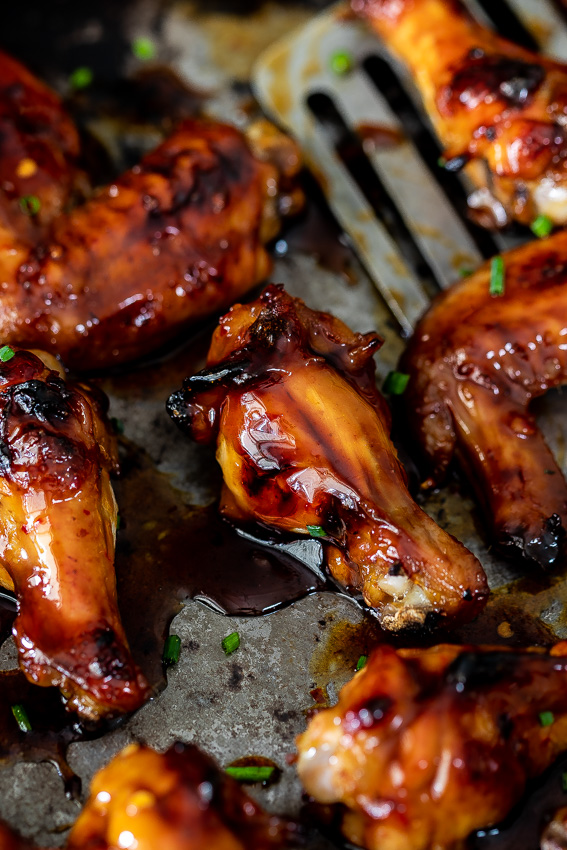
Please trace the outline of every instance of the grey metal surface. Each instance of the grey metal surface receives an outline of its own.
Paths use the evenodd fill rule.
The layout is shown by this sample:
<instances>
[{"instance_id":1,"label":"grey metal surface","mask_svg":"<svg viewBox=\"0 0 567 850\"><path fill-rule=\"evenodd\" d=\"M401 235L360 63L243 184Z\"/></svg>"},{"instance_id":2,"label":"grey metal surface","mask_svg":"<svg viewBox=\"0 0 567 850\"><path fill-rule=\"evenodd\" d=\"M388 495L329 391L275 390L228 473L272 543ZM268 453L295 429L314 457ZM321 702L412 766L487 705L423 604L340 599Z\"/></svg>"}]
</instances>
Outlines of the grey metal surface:
<instances>
[{"instance_id":1,"label":"grey metal surface","mask_svg":"<svg viewBox=\"0 0 567 850\"><path fill-rule=\"evenodd\" d=\"M252 792L272 811L293 814L301 807L301 788L285 757L293 752L295 736L305 728L305 710L312 706L311 688L326 687L331 699L352 673L352 659L345 650L356 632L347 625L361 623L365 617L353 601L332 593L318 594L265 618L226 618L193 601L173 621L172 630L183 639L179 665L169 673L168 688L121 728L99 740L74 744L69 750L70 765L82 779L86 792L91 775L124 745L136 738L163 749L175 738L200 743L223 764L250 753L271 757L283 768L283 778L276 786ZM251 61L234 54L232 66L227 44L239 42L246 30L256 34L247 48L255 56L268 40L309 19L308 10L274 3L241 22L231 18L222 31L222 17L212 13L200 14L193 4L173 3L160 24L159 55L195 86L211 91L210 111L243 123L245 116L241 101L229 93L230 78L247 76ZM352 280L320 266L312 254L293 250L277 261L273 279L284 283L291 293L303 297L310 306L331 311L360 332L376 328L386 340L377 360L379 383L396 364L403 347L390 313L361 266L353 259ZM215 499L217 480L208 476L202 450L183 438L165 416L162 397L145 393L139 374L125 390L111 397L111 415L124 420L128 438L146 450L161 471L168 473L188 503L205 504ZM0 816L46 847L61 845L79 807L65 799L60 780L50 765L22 764L0 768ZM487 570L492 587L501 586L520 574L494 557L480 537L473 502L461 494L445 490L432 496L424 506L440 523L475 552ZM567 591L564 582L517 596L520 604L567 637L561 618ZM542 402L540 419L563 468L567 472L565 452L567 396L556 394ZM376 248L381 244L364 207L358 206L358 223L368 239L367 252L361 251L366 266L381 274L388 267L397 287L404 287L409 279L397 256L388 263ZM426 302L422 286L396 300L410 324ZM129 37L149 34L153 3L144 2L130 21ZM236 628L242 636L242 647L230 659L223 656L220 639ZM9 642L0 650L0 666L8 669L15 665L13 645ZM327 143L315 135L309 155L313 163ZM336 189L336 200L350 197L353 188L347 182ZM388 163L393 178L410 182L411 172L393 175L399 164ZM314 850L324 850L330 845L321 837L309 845ZM299 69L290 69L292 86L298 84ZM354 215L352 208L341 215L345 224ZM452 264L444 246L440 263ZM224 45L211 45L221 31ZM451 251L459 252L459 234Z\"/></svg>"}]
</instances>

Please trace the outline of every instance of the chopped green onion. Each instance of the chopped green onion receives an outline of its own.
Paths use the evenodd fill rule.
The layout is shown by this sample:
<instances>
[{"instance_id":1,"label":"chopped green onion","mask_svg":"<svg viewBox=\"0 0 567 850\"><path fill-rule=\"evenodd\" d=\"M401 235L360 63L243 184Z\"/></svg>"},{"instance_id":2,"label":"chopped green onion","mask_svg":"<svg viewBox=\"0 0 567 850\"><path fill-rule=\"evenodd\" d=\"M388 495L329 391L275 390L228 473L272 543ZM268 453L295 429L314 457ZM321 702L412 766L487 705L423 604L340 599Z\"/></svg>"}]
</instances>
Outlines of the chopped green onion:
<instances>
[{"instance_id":1,"label":"chopped green onion","mask_svg":"<svg viewBox=\"0 0 567 850\"><path fill-rule=\"evenodd\" d=\"M224 651L227 656L231 654L239 648L240 644L240 637L238 632L233 632L224 638L221 643L222 647Z\"/></svg>"},{"instance_id":2,"label":"chopped green onion","mask_svg":"<svg viewBox=\"0 0 567 850\"><path fill-rule=\"evenodd\" d=\"M562 773L562 789L566 794L567 792L567 772Z\"/></svg>"},{"instance_id":3,"label":"chopped green onion","mask_svg":"<svg viewBox=\"0 0 567 850\"><path fill-rule=\"evenodd\" d=\"M464 279L469 277L473 274L473 270L469 267L461 267L458 271L460 277Z\"/></svg>"},{"instance_id":4,"label":"chopped green onion","mask_svg":"<svg viewBox=\"0 0 567 850\"><path fill-rule=\"evenodd\" d=\"M150 38L144 37L140 37L132 42L132 52L137 58L143 61L151 60L155 56L156 50L155 44Z\"/></svg>"},{"instance_id":5,"label":"chopped green onion","mask_svg":"<svg viewBox=\"0 0 567 850\"><path fill-rule=\"evenodd\" d=\"M23 732L30 732L32 728L26 710L22 704L16 704L11 706L11 710L20 730Z\"/></svg>"},{"instance_id":6,"label":"chopped green onion","mask_svg":"<svg viewBox=\"0 0 567 850\"><path fill-rule=\"evenodd\" d=\"M121 435L124 434L124 425L123 421L113 416L110 421L116 433Z\"/></svg>"},{"instance_id":7,"label":"chopped green onion","mask_svg":"<svg viewBox=\"0 0 567 850\"><path fill-rule=\"evenodd\" d=\"M162 659L164 664L167 666L171 666L178 663L180 655L181 643L180 637L176 635L169 635L165 643Z\"/></svg>"},{"instance_id":8,"label":"chopped green onion","mask_svg":"<svg viewBox=\"0 0 567 850\"><path fill-rule=\"evenodd\" d=\"M20 207L23 213L30 216L34 216L38 214L41 208L41 202L39 198L35 195L28 195L20 198Z\"/></svg>"},{"instance_id":9,"label":"chopped green onion","mask_svg":"<svg viewBox=\"0 0 567 850\"><path fill-rule=\"evenodd\" d=\"M76 90L87 88L93 82L93 71L88 67L85 66L76 68L69 76L69 83L72 88Z\"/></svg>"},{"instance_id":10,"label":"chopped green onion","mask_svg":"<svg viewBox=\"0 0 567 850\"><path fill-rule=\"evenodd\" d=\"M238 781L251 783L268 781L272 776L275 770L273 766L230 766L225 769L226 773Z\"/></svg>"},{"instance_id":11,"label":"chopped green onion","mask_svg":"<svg viewBox=\"0 0 567 850\"><path fill-rule=\"evenodd\" d=\"M544 711L539 714L539 720L541 727L545 727L549 726L553 724L555 719L553 712L549 711Z\"/></svg>"},{"instance_id":12,"label":"chopped green onion","mask_svg":"<svg viewBox=\"0 0 567 850\"><path fill-rule=\"evenodd\" d=\"M0 361L5 363L11 360L15 356L15 352L10 346L6 345L0 348Z\"/></svg>"},{"instance_id":13,"label":"chopped green onion","mask_svg":"<svg viewBox=\"0 0 567 850\"><path fill-rule=\"evenodd\" d=\"M530 225L531 230L537 237L542 238L546 237L553 231L553 222L547 215L538 215L532 222Z\"/></svg>"},{"instance_id":14,"label":"chopped green onion","mask_svg":"<svg viewBox=\"0 0 567 850\"><path fill-rule=\"evenodd\" d=\"M307 525L306 528L311 537L320 538L324 538L328 536L322 527L317 525Z\"/></svg>"},{"instance_id":15,"label":"chopped green onion","mask_svg":"<svg viewBox=\"0 0 567 850\"><path fill-rule=\"evenodd\" d=\"M352 70L354 64L352 55L346 51L342 50L336 52L331 56L330 63L331 70L336 74L340 76L346 74Z\"/></svg>"},{"instance_id":16,"label":"chopped green onion","mask_svg":"<svg viewBox=\"0 0 567 850\"><path fill-rule=\"evenodd\" d=\"M437 161L437 165L441 168L444 168L446 165L447 161L445 157L444 156L440 156Z\"/></svg>"},{"instance_id":17,"label":"chopped green onion","mask_svg":"<svg viewBox=\"0 0 567 850\"><path fill-rule=\"evenodd\" d=\"M505 284L505 273L504 258L499 255L492 259L490 271L490 285L489 290L491 296L501 296L504 294Z\"/></svg>"},{"instance_id":18,"label":"chopped green onion","mask_svg":"<svg viewBox=\"0 0 567 850\"><path fill-rule=\"evenodd\" d=\"M387 376L383 386L383 392L388 395L402 395L406 389L410 378L409 374L402 373L395 371L391 371Z\"/></svg>"},{"instance_id":19,"label":"chopped green onion","mask_svg":"<svg viewBox=\"0 0 567 850\"><path fill-rule=\"evenodd\" d=\"M121 527L122 523L120 514L117 514L116 521L116 530L119 530Z\"/></svg>"},{"instance_id":20,"label":"chopped green onion","mask_svg":"<svg viewBox=\"0 0 567 850\"><path fill-rule=\"evenodd\" d=\"M359 670L363 669L366 664L367 660L367 655L361 655L358 660L355 668L356 672L361 671Z\"/></svg>"}]
</instances>

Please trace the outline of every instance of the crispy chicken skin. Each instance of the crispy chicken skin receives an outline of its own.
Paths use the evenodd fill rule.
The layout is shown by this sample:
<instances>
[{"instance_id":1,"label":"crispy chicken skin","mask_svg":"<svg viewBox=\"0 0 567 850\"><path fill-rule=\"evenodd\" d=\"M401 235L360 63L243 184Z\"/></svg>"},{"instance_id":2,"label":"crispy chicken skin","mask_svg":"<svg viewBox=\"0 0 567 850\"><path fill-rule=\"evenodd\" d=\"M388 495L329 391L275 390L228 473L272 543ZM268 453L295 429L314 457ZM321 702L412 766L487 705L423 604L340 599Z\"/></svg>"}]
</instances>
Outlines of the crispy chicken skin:
<instances>
[{"instance_id":1,"label":"crispy chicken skin","mask_svg":"<svg viewBox=\"0 0 567 850\"><path fill-rule=\"evenodd\" d=\"M76 163L79 152L78 134L71 120L64 110L59 97L31 74L25 67L8 55L0 51L0 234L4 229L22 238L37 239L45 226L65 210L75 191L84 183L84 178ZM38 209L26 207L24 199L34 195L39 202Z\"/></svg>"},{"instance_id":2,"label":"crispy chicken skin","mask_svg":"<svg viewBox=\"0 0 567 850\"><path fill-rule=\"evenodd\" d=\"M130 745L94 776L90 797L70 834L66 850L108 850L128 846L143 850L267 850L288 846L297 829L293 824L273 815L268 815L243 791L235 780L220 771L211 759L194 746L176 743L164 755L138 744Z\"/></svg>"},{"instance_id":3,"label":"crispy chicken skin","mask_svg":"<svg viewBox=\"0 0 567 850\"><path fill-rule=\"evenodd\" d=\"M369 850L446 850L459 847L471 831L499 822L522 796L528 779L539 776L567 746L567 643L548 651L441 645L430 649L401 649L381 645L371 656L365 668L341 690L338 704L317 714L298 741L298 772L306 791L322 804L341 804L342 831L349 840Z\"/></svg>"},{"instance_id":4,"label":"crispy chicken skin","mask_svg":"<svg viewBox=\"0 0 567 850\"><path fill-rule=\"evenodd\" d=\"M426 623L432 624L440 617L449 622L471 619L484 604L487 593L486 578L476 558L440 528L417 506L408 493L405 475L389 437L389 412L375 385L373 354L381 344L376 334L353 334L343 323L326 313L316 313L272 284L253 304L235 306L222 319L212 338L206 370L186 379L183 390L171 396L167 407L173 419L199 442L215 442L225 484L221 507L223 514L238 521L253 521L294 534L308 534L311 526L324 543L329 571L339 583L362 594L367 604L375 608L384 627L394 630Z\"/></svg>"},{"instance_id":5,"label":"crispy chicken skin","mask_svg":"<svg viewBox=\"0 0 567 850\"><path fill-rule=\"evenodd\" d=\"M386 44L408 67L423 98L426 110L444 147L448 167L455 170L467 162L466 170L478 187L488 189L501 206L496 213L498 224L504 224L507 218L529 223L539 214L547 215L556 223L567 222L567 67L506 41L472 19L459 0L351 0L353 9L367 19ZM476 197L482 203L482 193Z\"/></svg>"},{"instance_id":6,"label":"crispy chicken skin","mask_svg":"<svg viewBox=\"0 0 567 850\"><path fill-rule=\"evenodd\" d=\"M29 680L41 686L58 685L70 708L91 721L135 710L149 697L148 686L131 657L118 613L113 564L117 509L108 474L117 464L115 440L110 435L101 399L83 385L64 382L57 362L48 354L19 350L8 362L0 363L0 537L1 583L16 590L20 609L13 628L21 668Z\"/></svg>"},{"instance_id":7,"label":"crispy chicken skin","mask_svg":"<svg viewBox=\"0 0 567 850\"><path fill-rule=\"evenodd\" d=\"M268 275L271 260L263 245L277 234L280 213L296 210L301 197L291 184L300 164L296 146L265 122L252 128L247 137L228 125L209 122L187 121L142 162L78 208L55 218L47 234L38 240L18 239L0 223L0 243L11 250L0 251L0 340L55 352L77 370L103 368L139 357L164 343L188 323L223 309Z\"/></svg>"},{"instance_id":8,"label":"crispy chicken skin","mask_svg":"<svg viewBox=\"0 0 567 850\"><path fill-rule=\"evenodd\" d=\"M457 455L484 506L487 521L499 546L518 552L545 567L552 567L564 558L567 523L567 484L528 407L532 399L567 381L567 322L564 305L567 294L567 232L563 231L546 240L525 245L504 255L505 289L503 296L490 296L490 268L489 264L439 296L419 323L400 366L411 375L404 399L408 413L407 419L433 470L429 484L440 482L453 456Z\"/></svg>"}]
</instances>

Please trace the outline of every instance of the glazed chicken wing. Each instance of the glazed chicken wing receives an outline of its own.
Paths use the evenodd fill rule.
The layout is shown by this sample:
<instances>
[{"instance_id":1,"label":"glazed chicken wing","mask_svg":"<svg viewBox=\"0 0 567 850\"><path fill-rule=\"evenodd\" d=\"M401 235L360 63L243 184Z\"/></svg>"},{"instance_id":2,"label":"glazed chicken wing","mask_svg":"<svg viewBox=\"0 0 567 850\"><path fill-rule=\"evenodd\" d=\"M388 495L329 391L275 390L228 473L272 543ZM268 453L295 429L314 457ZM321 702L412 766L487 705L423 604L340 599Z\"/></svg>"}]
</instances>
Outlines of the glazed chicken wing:
<instances>
[{"instance_id":1,"label":"glazed chicken wing","mask_svg":"<svg viewBox=\"0 0 567 850\"><path fill-rule=\"evenodd\" d=\"M473 205L491 205L496 211L497 224L505 224L507 218L529 223L540 213L558 223L567 222L567 67L506 41L472 19L459 0L351 0L352 8L365 17L386 44L407 65L422 96L426 110L444 147L447 167L456 171L465 164L467 173L482 191L471 199ZM489 194L496 199L497 205L487 203Z\"/></svg>"},{"instance_id":2,"label":"glazed chicken wing","mask_svg":"<svg viewBox=\"0 0 567 850\"><path fill-rule=\"evenodd\" d=\"M549 239L528 244L503 256L505 277L503 296L490 295L490 268L489 264L439 296L419 323L400 367L412 375L404 397L408 412L408 420L433 470L430 484L441 480L453 456L457 455L478 494L497 543L546 567L554 566L564 557L567 522L567 484L528 407L530 400L567 381L567 319L564 306L567 298L567 232L561 231Z\"/></svg>"},{"instance_id":3,"label":"glazed chicken wing","mask_svg":"<svg viewBox=\"0 0 567 850\"><path fill-rule=\"evenodd\" d=\"M317 714L298 741L299 754L298 771L306 791L322 804L342 804L340 811L343 832L350 841L369 850L456 850L472 830L494 824L506 815L523 794L528 779L539 776L567 746L567 643L562 643L550 651L511 651L501 648L445 646L417 650L380 647L371 656L365 668L341 690L338 704Z\"/></svg>"},{"instance_id":4,"label":"glazed chicken wing","mask_svg":"<svg viewBox=\"0 0 567 850\"><path fill-rule=\"evenodd\" d=\"M0 582L16 591L20 609L13 630L22 669L29 680L41 686L58 685L70 708L90 720L132 711L149 697L148 685L132 660L118 613L113 562L117 509L108 474L117 463L114 439L110 436L101 400L84 385L64 382L58 363L50 355L19 350L0 366L0 564Z\"/></svg>"},{"instance_id":5,"label":"glazed chicken wing","mask_svg":"<svg viewBox=\"0 0 567 850\"><path fill-rule=\"evenodd\" d=\"M404 473L389 437L389 415L385 402L376 389L372 356L381 343L375 334L354 334L341 322L327 314L312 311L278 287L270 285L255 303L233 307L214 332L206 370L185 380L184 389L170 397L168 408L173 419L199 442L217 441L217 457L224 474L223 514L238 521L253 521L294 534L313 534L324 542L329 572L341 584L362 594L367 604L375 608L384 627L395 630L444 618L447 622L470 619L481 609L487 594L486 578L478 561L462 545L439 528L409 496Z\"/></svg>"},{"instance_id":6,"label":"glazed chicken wing","mask_svg":"<svg viewBox=\"0 0 567 850\"><path fill-rule=\"evenodd\" d=\"M137 850L271 850L289 845L298 829L293 824L263 811L239 786L235 780L220 771L211 759L195 747L176 743L164 755L135 744L128 747L94 776L90 797L72 830L66 850L112 850L131 846Z\"/></svg>"},{"instance_id":7,"label":"glazed chicken wing","mask_svg":"<svg viewBox=\"0 0 567 850\"><path fill-rule=\"evenodd\" d=\"M8 250L0 253L0 339L7 342L57 352L69 364L80 370L104 367L138 357L168 340L185 325L224 308L267 276L271 262L263 244L277 234L280 211L297 208L298 194L289 186L300 164L295 145L265 123L253 126L247 138L228 125L188 120L153 153L84 205L56 219L47 237L37 243L12 238Z\"/></svg>"}]
</instances>

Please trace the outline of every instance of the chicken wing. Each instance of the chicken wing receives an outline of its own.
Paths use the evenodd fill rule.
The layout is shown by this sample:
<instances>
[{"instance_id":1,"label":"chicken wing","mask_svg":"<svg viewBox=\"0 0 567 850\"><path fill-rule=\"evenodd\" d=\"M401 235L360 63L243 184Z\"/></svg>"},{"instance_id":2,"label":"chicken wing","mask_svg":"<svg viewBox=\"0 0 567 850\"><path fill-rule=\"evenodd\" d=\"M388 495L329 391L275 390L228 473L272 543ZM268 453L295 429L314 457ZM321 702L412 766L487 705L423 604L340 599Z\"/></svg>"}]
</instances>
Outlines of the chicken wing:
<instances>
[{"instance_id":1,"label":"chicken wing","mask_svg":"<svg viewBox=\"0 0 567 850\"><path fill-rule=\"evenodd\" d=\"M85 178L77 166L79 147L78 134L71 120L64 110L59 97L38 80L23 66L7 54L0 52L0 237L6 234L29 240L39 239L43 229L66 209L79 187L83 188Z\"/></svg>"},{"instance_id":2,"label":"chicken wing","mask_svg":"<svg viewBox=\"0 0 567 850\"><path fill-rule=\"evenodd\" d=\"M542 850L567 850L567 807L563 807L554 814L552 819L543 832L540 846Z\"/></svg>"},{"instance_id":3,"label":"chicken wing","mask_svg":"<svg viewBox=\"0 0 567 850\"><path fill-rule=\"evenodd\" d=\"M145 850L263 850L288 846L298 829L295 825L276 816L265 813L239 786L235 780L220 771L211 759L194 746L175 743L164 755L133 743L94 776L90 797L70 834L66 850L110 850L117 847Z\"/></svg>"},{"instance_id":4,"label":"chicken wing","mask_svg":"<svg viewBox=\"0 0 567 850\"><path fill-rule=\"evenodd\" d=\"M567 322L564 305L567 294L567 232L561 231L549 239L528 244L504 255L504 294L494 297L490 292L491 268L488 264L438 297L419 323L400 367L411 375L404 399L408 412L408 421L432 468L431 485L441 480L454 454L458 456L486 511L486 520L500 546L517 552L547 568L555 565L564 557L567 522L567 484L528 407L530 400L567 381Z\"/></svg>"},{"instance_id":5,"label":"chicken wing","mask_svg":"<svg viewBox=\"0 0 567 850\"><path fill-rule=\"evenodd\" d=\"M422 96L426 110L445 149L446 167L455 171L464 166L475 184L484 191L472 198L473 203L487 205L482 198L491 194L498 203L496 218L501 225L507 218L529 223L538 215L546 215L556 223L567 222L567 67L502 39L492 31L473 20L459 0L351 0L352 8L366 18L385 43L407 65Z\"/></svg>"},{"instance_id":6,"label":"chicken wing","mask_svg":"<svg viewBox=\"0 0 567 850\"><path fill-rule=\"evenodd\" d=\"M567 745L567 643L546 651L440 645L430 649L394 649L387 646L378 647L364 668L342 689L337 706L319 712L298 740L298 771L306 791L322 804L343 804L342 829L348 840L369 850L447 850L459 847L472 830L497 823L523 795L528 778L539 776Z\"/></svg>"},{"instance_id":7,"label":"chicken wing","mask_svg":"<svg viewBox=\"0 0 567 850\"><path fill-rule=\"evenodd\" d=\"M113 562L117 511L108 473L116 466L116 445L108 430L102 400L84 385L64 382L58 363L48 354L19 350L12 356L4 347L0 357L0 409L0 558L3 565L0 581L16 590L20 609L13 628L21 668L29 680L41 686L58 685L70 708L90 720L132 711L149 697L148 685L132 660L118 613Z\"/></svg>"},{"instance_id":8,"label":"chicken wing","mask_svg":"<svg viewBox=\"0 0 567 850\"><path fill-rule=\"evenodd\" d=\"M230 126L209 122L187 121L153 153L84 205L55 220L47 239L31 246L27 241L13 239L9 251L0 252L0 340L59 353L68 364L82 370L103 367L133 359L164 343L189 322L221 310L267 276L271 262L263 244L276 236L280 212L296 209L301 197L290 185L300 163L295 145L264 122L251 130L247 138Z\"/></svg>"},{"instance_id":9,"label":"chicken wing","mask_svg":"<svg viewBox=\"0 0 567 850\"><path fill-rule=\"evenodd\" d=\"M185 380L184 389L171 396L167 407L173 419L199 442L215 442L225 484L221 511L236 521L253 521L294 534L311 534L321 539L326 549L328 569L337 581L354 591L361 592L367 604L375 608L384 627L395 630L414 625L433 624L440 616L448 622L472 618L486 601L487 587L483 570L472 554L435 524L409 496L404 473L389 437L389 414L385 402L376 389L372 356L381 343L376 334L354 334L341 322L327 314L314 312L276 286L270 286L255 303L233 306L214 332L206 370Z\"/></svg>"}]
</instances>

